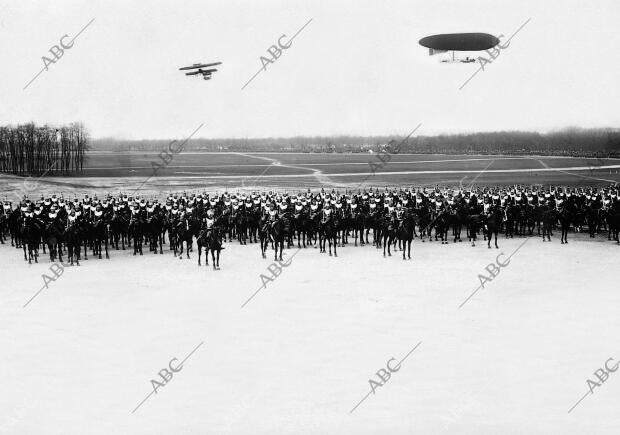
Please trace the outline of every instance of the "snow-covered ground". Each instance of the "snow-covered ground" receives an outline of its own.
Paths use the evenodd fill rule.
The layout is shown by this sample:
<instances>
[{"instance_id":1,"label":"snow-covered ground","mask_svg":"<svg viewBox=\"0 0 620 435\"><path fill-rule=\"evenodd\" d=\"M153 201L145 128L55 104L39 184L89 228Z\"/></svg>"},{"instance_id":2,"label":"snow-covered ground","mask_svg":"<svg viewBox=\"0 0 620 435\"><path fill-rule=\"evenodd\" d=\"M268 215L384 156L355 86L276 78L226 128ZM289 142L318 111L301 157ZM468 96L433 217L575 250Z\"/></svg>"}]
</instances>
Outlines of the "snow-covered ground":
<instances>
[{"instance_id":1,"label":"snow-covered ground","mask_svg":"<svg viewBox=\"0 0 620 435\"><path fill-rule=\"evenodd\" d=\"M259 288L273 258L262 259L257 245L226 244L219 271L196 265L196 253L190 261L175 259L172 254L132 256L130 251L112 251L110 260L88 259L79 267L70 267L24 308L24 304L41 288L50 263L47 257L30 266L15 248L0 245L0 341L1 355L0 434L194 434L399 434L403 433L508 434L618 434L620 427L620 373L614 373L568 414L568 410L589 391L585 381L610 358L620 362L620 289L618 285L620 247L610 242L571 235L570 245L561 246L557 235L551 244L532 237L511 257L510 264L459 308L480 284L479 274L503 252L502 263L525 239L500 240L500 250L477 246L414 242L414 261L403 261L398 253L386 259L371 246L341 248L336 259L311 248L298 252L285 269L241 309L242 304ZM392 368L417 345L396 373L355 409L351 411L370 391L369 379L382 383L376 374L393 357ZM151 379L161 381L158 372L170 365L175 367L193 351L179 372L132 413L153 390Z\"/></svg>"}]
</instances>

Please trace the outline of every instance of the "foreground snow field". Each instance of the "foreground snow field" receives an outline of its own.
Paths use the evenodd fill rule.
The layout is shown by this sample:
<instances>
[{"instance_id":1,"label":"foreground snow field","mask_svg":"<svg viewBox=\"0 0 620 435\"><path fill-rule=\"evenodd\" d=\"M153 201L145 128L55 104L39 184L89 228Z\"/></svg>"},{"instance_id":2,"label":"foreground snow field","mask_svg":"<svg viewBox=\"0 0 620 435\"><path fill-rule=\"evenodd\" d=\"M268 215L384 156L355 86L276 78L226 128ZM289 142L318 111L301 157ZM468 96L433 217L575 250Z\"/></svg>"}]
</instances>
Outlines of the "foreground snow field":
<instances>
[{"instance_id":1,"label":"foreground snow field","mask_svg":"<svg viewBox=\"0 0 620 435\"><path fill-rule=\"evenodd\" d=\"M45 255L38 264L28 265L16 248L0 245L0 333L2 389L0 396L0 434L196 434L399 434L403 433L514 434L617 434L620 427L620 373L613 373L568 414L568 410L589 391L585 381L610 358L620 362L620 295L618 283L620 247L610 242L570 234L570 244L562 246L557 235L551 244L532 237L511 258L509 264L459 309L459 305L481 284L478 275L503 252L502 263L525 239L500 240L500 250L477 246L414 242L414 260L402 261L400 251L386 259L371 246L341 248L337 259L310 247L297 253L289 265L242 309L241 305L259 288L273 257L261 260L258 245L226 244L219 271L196 265L196 252L190 260L175 259L170 252L133 257L130 251L111 251L111 260L88 259L79 267L69 267L23 309L24 304L40 289L51 262ZM350 412L370 392L369 379L382 383L376 374L392 357L399 361L418 345L388 381ZM152 390L151 379L161 381L158 372L187 358L179 372L132 413Z\"/></svg>"}]
</instances>

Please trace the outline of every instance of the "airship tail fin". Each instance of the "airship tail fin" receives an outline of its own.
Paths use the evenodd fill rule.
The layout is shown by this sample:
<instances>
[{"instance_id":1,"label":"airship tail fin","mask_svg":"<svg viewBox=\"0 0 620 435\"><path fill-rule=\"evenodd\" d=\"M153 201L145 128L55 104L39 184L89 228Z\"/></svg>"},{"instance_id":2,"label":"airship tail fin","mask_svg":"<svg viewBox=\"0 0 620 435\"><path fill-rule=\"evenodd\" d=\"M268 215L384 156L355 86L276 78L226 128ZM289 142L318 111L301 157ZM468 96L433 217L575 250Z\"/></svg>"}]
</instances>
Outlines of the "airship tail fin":
<instances>
[{"instance_id":1,"label":"airship tail fin","mask_svg":"<svg viewBox=\"0 0 620 435\"><path fill-rule=\"evenodd\" d=\"M429 55L432 56L436 54L443 53L447 52L447 50L438 50L431 48L429 48Z\"/></svg>"}]
</instances>

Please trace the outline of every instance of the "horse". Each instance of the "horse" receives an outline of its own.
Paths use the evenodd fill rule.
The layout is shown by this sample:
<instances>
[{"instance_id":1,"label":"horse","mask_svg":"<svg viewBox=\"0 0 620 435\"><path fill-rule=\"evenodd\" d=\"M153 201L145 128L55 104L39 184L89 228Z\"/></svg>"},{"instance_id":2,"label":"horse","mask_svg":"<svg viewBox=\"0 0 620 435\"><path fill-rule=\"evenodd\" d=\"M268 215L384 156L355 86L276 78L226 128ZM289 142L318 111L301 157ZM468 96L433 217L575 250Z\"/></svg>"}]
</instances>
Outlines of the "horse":
<instances>
[{"instance_id":1,"label":"horse","mask_svg":"<svg viewBox=\"0 0 620 435\"><path fill-rule=\"evenodd\" d=\"M282 262L282 253L284 246L284 241L287 236L285 229L286 223L284 217L277 217L269 223L270 227L269 234L274 247L274 260L278 260L278 249L280 253L280 259Z\"/></svg>"},{"instance_id":2,"label":"horse","mask_svg":"<svg viewBox=\"0 0 620 435\"><path fill-rule=\"evenodd\" d=\"M176 222L175 229L178 244L180 248L178 256L179 259L182 259L183 249L183 244L185 241L186 249L186 255L187 259L190 259L190 250L193 244L193 224L190 217L186 216L183 216ZM175 244L175 257L177 254L177 247Z\"/></svg>"},{"instance_id":3,"label":"horse","mask_svg":"<svg viewBox=\"0 0 620 435\"><path fill-rule=\"evenodd\" d=\"M137 212L132 214L131 218L130 218L128 230L129 238L133 239L134 248L133 253L134 257L138 253L143 256L142 245L142 240L144 232L144 223Z\"/></svg>"},{"instance_id":4,"label":"horse","mask_svg":"<svg viewBox=\"0 0 620 435\"><path fill-rule=\"evenodd\" d=\"M311 207L309 218L307 225L308 243L313 245L316 250L316 244L319 239L320 225L321 216L320 215L321 212L318 209L313 211Z\"/></svg>"},{"instance_id":5,"label":"horse","mask_svg":"<svg viewBox=\"0 0 620 435\"><path fill-rule=\"evenodd\" d=\"M467 231L468 241L471 241L472 245L471 246L475 246L475 241L477 241L477 234L483 220L483 216L476 212L472 214L468 214L467 219L466 217Z\"/></svg>"},{"instance_id":6,"label":"horse","mask_svg":"<svg viewBox=\"0 0 620 435\"><path fill-rule=\"evenodd\" d=\"M249 240L250 243L258 243L259 222L260 223L261 212L259 208L254 206L248 210L247 217L247 225Z\"/></svg>"},{"instance_id":7,"label":"horse","mask_svg":"<svg viewBox=\"0 0 620 435\"><path fill-rule=\"evenodd\" d=\"M458 241L461 242L462 224L464 220L464 213L463 215L464 208L458 205L454 205L449 208L448 217L448 224L452 229L452 234L454 238L454 243Z\"/></svg>"},{"instance_id":8,"label":"horse","mask_svg":"<svg viewBox=\"0 0 620 435\"><path fill-rule=\"evenodd\" d=\"M512 204L507 204L505 210L505 237L508 238L508 237L513 238L514 236L517 218L519 213L517 206Z\"/></svg>"},{"instance_id":9,"label":"horse","mask_svg":"<svg viewBox=\"0 0 620 435\"><path fill-rule=\"evenodd\" d=\"M425 241L425 237L428 236L431 242L431 227L433 223L431 217L431 213L428 207L422 204L415 209L418 220L418 223L421 241L424 243Z\"/></svg>"},{"instance_id":10,"label":"horse","mask_svg":"<svg viewBox=\"0 0 620 435\"><path fill-rule=\"evenodd\" d=\"M516 223L515 221L516 231L517 235L525 235L528 221L528 212L526 204L521 204L517 206L516 215Z\"/></svg>"},{"instance_id":11,"label":"horse","mask_svg":"<svg viewBox=\"0 0 620 435\"><path fill-rule=\"evenodd\" d=\"M363 246L367 243L364 241L365 219L363 213L356 207L351 207L350 224L350 228L352 229L355 243L355 246L357 246L358 235L359 233L360 245Z\"/></svg>"},{"instance_id":12,"label":"horse","mask_svg":"<svg viewBox=\"0 0 620 435\"><path fill-rule=\"evenodd\" d=\"M307 210L301 209L296 209L295 213L292 220L292 227L297 239L298 244L298 248L302 248L301 247L302 242L305 249L306 245L306 240L309 236L310 222L309 216ZM310 240L307 241L310 243Z\"/></svg>"},{"instance_id":13,"label":"horse","mask_svg":"<svg viewBox=\"0 0 620 435\"><path fill-rule=\"evenodd\" d=\"M205 266L208 266L208 258L209 252L211 252L213 267L214 269L219 270L219 262L220 252L222 249L221 239L219 227L214 219L204 218L202 221L200 231L197 236L198 256L198 265L201 265L201 255L202 249L204 246L205 254Z\"/></svg>"},{"instance_id":14,"label":"horse","mask_svg":"<svg viewBox=\"0 0 620 435\"><path fill-rule=\"evenodd\" d=\"M222 247L222 238L220 229L220 225L216 220L216 222L211 229L207 231L207 242L209 251L211 252L213 268L216 270L220 270L219 262L221 250L225 248ZM205 250L205 261L207 258L207 253Z\"/></svg>"},{"instance_id":15,"label":"horse","mask_svg":"<svg viewBox=\"0 0 620 435\"><path fill-rule=\"evenodd\" d=\"M270 239L270 227L266 214L259 220L259 237L261 249L262 258L266 258L266 253Z\"/></svg>"},{"instance_id":16,"label":"horse","mask_svg":"<svg viewBox=\"0 0 620 435\"><path fill-rule=\"evenodd\" d=\"M586 215L586 221L588 226L590 238L595 238L599 228L600 223L598 210L592 207L588 207Z\"/></svg>"},{"instance_id":17,"label":"horse","mask_svg":"<svg viewBox=\"0 0 620 435\"><path fill-rule=\"evenodd\" d=\"M246 213L244 208L239 208L231 215L233 220L236 233L236 237L240 245L246 245L248 221Z\"/></svg>"},{"instance_id":18,"label":"horse","mask_svg":"<svg viewBox=\"0 0 620 435\"><path fill-rule=\"evenodd\" d=\"M450 228L450 217L449 212L441 211L434 220L435 234L435 241L437 241L438 234L441 239L442 244L449 244L448 236L448 232Z\"/></svg>"},{"instance_id":19,"label":"horse","mask_svg":"<svg viewBox=\"0 0 620 435\"><path fill-rule=\"evenodd\" d=\"M68 219L63 237L66 243L67 247L67 255L70 261L70 264L73 265L75 260L78 267L79 265L80 255L81 251L80 246L81 243L80 236L81 231L79 227L79 223L78 219L74 217Z\"/></svg>"},{"instance_id":20,"label":"horse","mask_svg":"<svg viewBox=\"0 0 620 435\"><path fill-rule=\"evenodd\" d=\"M540 227L541 217L541 208L537 205L527 205L527 224L529 235L532 236L534 228L537 227L538 235L540 235L541 225Z\"/></svg>"},{"instance_id":21,"label":"horse","mask_svg":"<svg viewBox=\"0 0 620 435\"><path fill-rule=\"evenodd\" d=\"M20 208L16 208L9 214L8 219L8 224L11 241L11 246L14 246L21 249L22 241L20 225L21 226L22 213Z\"/></svg>"},{"instance_id":22,"label":"horse","mask_svg":"<svg viewBox=\"0 0 620 435\"><path fill-rule=\"evenodd\" d=\"M486 235L488 242L488 248L491 249L491 240L494 235L494 242L496 249L499 249L497 241L503 218L501 211L498 207L491 207L489 211L485 217L485 224L484 226Z\"/></svg>"},{"instance_id":23,"label":"horse","mask_svg":"<svg viewBox=\"0 0 620 435\"><path fill-rule=\"evenodd\" d=\"M37 219L32 216L33 215L26 214L22 219L20 230L24 255L24 260L27 260L30 265L33 258L36 264L38 262L38 253L39 243L41 239L41 226Z\"/></svg>"},{"instance_id":24,"label":"horse","mask_svg":"<svg viewBox=\"0 0 620 435\"><path fill-rule=\"evenodd\" d=\"M55 261L56 257L58 257L59 261L62 262L62 245L63 229L63 225L59 217L57 216L50 219L45 227L44 236L46 244L47 244L51 262Z\"/></svg>"},{"instance_id":25,"label":"horse","mask_svg":"<svg viewBox=\"0 0 620 435\"><path fill-rule=\"evenodd\" d=\"M163 244L164 222L163 217L158 210L154 210L153 212L148 214L146 219L145 230L148 239L149 245L149 250L155 254L157 254L157 249L159 244L159 253L163 255Z\"/></svg>"},{"instance_id":26,"label":"horse","mask_svg":"<svg viewBox=\"0 0 620 435\"><path fill-rule=\"evenodd\" d=\"M0 243L3 244L5 243L5 234L8 230L8 215L3 212L5 211L0 210Z\"/></svg>"},{"instance_id":27,"label":"horse","mask_svg":"<svg viewBox=\"0 0 620 435\"><path fill-rule=\"evenodd\" d=\"M543 243L545 240L546 235L549 242L550 242L551 229L557 220L556 212L555 209L549 207L544 209L542 213L542 237Z\"/></svg>"},{"instance_id":28,"label":"horse","mask_svg":"<svg viewBox=\"0 0 620 435\"><path fill-rule=\"evenodd\" d=\"M557 214L560 222L561 234L561 244L567 244L568 242L567 237L571 222L572 222L572 215L571 211L568 206L561 207L561 208Z\"/></svg>"},{"instance_id":29,"label":"horse","mask_svg":"<svg viewBox=\"0 0 620 435\"><path fill-rule=\"evenodd\" d=\"M122 250L125 250L125 242L128 238L128 221L122 212L115 207L109 224L109 228L111 243L117 251L119 249L118 242L121 241Z\"/></svg>"},{"instance_id":30,"label":"horse","mask_svg":"<svg viewBox=\"0 0 620 435\"><path fill-rule=\"evenodd\" d=\"M610 209L610 213L611 217L609 223L611 231L612 239L616 241L620 245L620 240L619 236L620 230L620 201L616 201L614 205Z\"/></svg>"},{"instance_id":31,"label":"horse","mask_svg":"<svg viewBox=\"0 0 620 435\"><path fill-rule=\"evenodd\" d=\"M329 255L332 255L331 249L333 243L334 251L334 256L337 257L337 250L338 226L339 222L334 212L326 213L324 209L324 212L320 222L319 231L319 242L320 252L322 253L326 252L325 249L326 240L329 246Z\"/></svg>"},{"instance_id":32,"label":"horse","mask_svg":"<svg viewBox=\"0 0 620 435\"><path fill-rule=\"evenodd\" d=\"M414 220L413 215L405 212L401 219L399 219L399 224L396 233L397 237L399 241L399 246L402 241L402 246L403 260L405 260L405 251L407 251L408 258L411 259L411 244L414 237L414 232L415 224Z\"/></svg>"},{"instance_id":33,"label":"horse","mask_svg":"<svg viewBox=\"0 0 620 435\"><path fill-rule=\"evenodd\" d=\"M369 233L372 229L373 233L373 246L379 249L381 245L381 217L379 212L377 208L370 208L369 212L366 215L364 221L366 240L367 242L369 239Z\"/></svg>"},{"instance_id":34,"label":"horse","mask_svg":"<svg viewBox=\"0 0 620 435\"><path fill-rule=\"evenodd\" d=\"M101 251L102 245L102 241L105 247L105 251L106 259L109 259L108 246L108 239L109 223L105 219L103 214L100 216L94 218L91 229L91 234L93 245L93 255L98 257L100 260L102 257Z\"/></svg>"},{"instance_id":35,"label":"horse","mask_svg":"<svg viewBox=\"0 0 620 435\"><path fill-rule=\"evenodd\" d=\"M382 218L381 224L381 231L383 247L383 254L385 258L386 245L387 247L387 251L389 256L391 256L391 250L390 252L391 245L395 243L396 237L396 230L395 219L391 216L387 215Z\"/></svg>"},{"instance_id":36,"label":"horse","mask_svg":"<svg viewBox=\"0 0 620 435\"><path fill-rule=\"evenodd\" d=\"M349 212L343 207L336 207L334 212L337 219L338 224L336 228L337 234L337 238L339 241L339 246L345 247L343 246L348 243L348 236L350 225L350 221Z\"/></svg>"}]
</instances>

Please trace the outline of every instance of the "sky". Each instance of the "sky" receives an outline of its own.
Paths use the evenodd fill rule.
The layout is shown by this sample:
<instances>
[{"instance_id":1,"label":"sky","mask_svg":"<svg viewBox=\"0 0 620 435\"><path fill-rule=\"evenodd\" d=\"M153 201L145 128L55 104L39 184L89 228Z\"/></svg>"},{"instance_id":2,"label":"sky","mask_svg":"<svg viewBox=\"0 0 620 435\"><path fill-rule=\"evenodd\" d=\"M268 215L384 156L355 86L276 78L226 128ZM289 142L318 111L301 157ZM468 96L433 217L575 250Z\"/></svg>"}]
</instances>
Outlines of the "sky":
<instances>
[{"instance_id":1,"label":"sky","mask_svg":"<svg viewBox=\"0 0 620 435\"><path fill-rule=\"evenodd\" d=\"M45 2L0 0L0 58L2 62L0 86L0 125L30 122L56 125L81 120L94 138L109 137L143 139L186 137L203 124L195 137L213 138L274 137L326 135L403 135L422 124L417 134L512 130L548 131L565 127L619 127L620 22L620 4L617 0L584 2L572 0L552 1L337 1L231 1L53 1ZM484 66L463 89L458 88L479 68L479 64L442 64L417 42L422 37L436 33L485 32L508 37L528 21L493 62ZM177 68L195 63L223 61L211 81L185 76ZM306 24L287 50L262 70L261 56L272 58L267 51L283 34L285 42ZM50 48L72 38L94 19L57 61L44 68L43 56L51 57ZM242 90L242 86L258 71L262 71ZM30 80L43 68L43 72L25 89Z\"/></svg>"}]
</instances>

